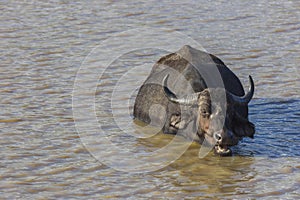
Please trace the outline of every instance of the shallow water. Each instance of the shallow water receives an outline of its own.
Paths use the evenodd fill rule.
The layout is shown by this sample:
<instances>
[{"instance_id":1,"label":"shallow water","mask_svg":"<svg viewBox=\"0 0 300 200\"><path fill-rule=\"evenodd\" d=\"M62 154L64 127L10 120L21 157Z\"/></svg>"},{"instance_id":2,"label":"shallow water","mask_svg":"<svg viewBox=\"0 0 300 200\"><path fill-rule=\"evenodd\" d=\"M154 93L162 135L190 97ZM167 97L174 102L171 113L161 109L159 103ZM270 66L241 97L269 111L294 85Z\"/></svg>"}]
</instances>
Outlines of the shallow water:
<instances>
[{"instance_id":1,"label":"shallow water","mask_svg":"<svg viewBox=\"0 0 300 200\"><path fill-rule=\"evenodd\" d=\"M74 199L117 198L216 199L254 199L258 198L271 199L297 199L300 195L300 141L299 137L300 115L299 55L300 49L300 5L298 1L280 1L222 2L190 1L164 2L140 1L135 3L106 1L73 2L59 1L5 1L0 2L0 57L0 134L0 194L3 199L21 199L70 198ZM135 131L136 127L132 121L131 114L135 96L138 88L145 79L155 61L170 51L179 49L184 44L201 45L208 51L220 57L240 78L244 86L248 86L247 78L250 73L254 77L256 88L255 95L250 104L250 119L256 126L257 132L254 139L245 139L237 146L233 148L234 156L225 158L215 157L212 152L202 159L198 157L200 145L192 143L179 159L153 172L132 174L116 170L104 164L108 157L97 160L93 150L99 150L98 146L88 146L78 132L79 124L89 124L88 117L75 122L76 118L72 109L72 93L74 99L74 82L80 73L87 85L92 84L96 88L84 91L88 94L96 93L95 113L100 127L91 127L90 132L96 134L95 143L102 141L103 134L120 147L133 147L133 155L137 158L165 147L174 138L170 135L156 134L150 138L141 138ZM115 167L128 167L126 161L107 146L107 151L102 155L109 156ZM97 80L87 79L78 70L90 66ZM149 34L129 31L136 28L152 29ZM135 45L145 46L145 49L134 49ZM167 45L168 49L156 48ZM90 102L83 101L81 107ZM163 156L157 160L165 161Z\"/></svg>"}]
</instances>

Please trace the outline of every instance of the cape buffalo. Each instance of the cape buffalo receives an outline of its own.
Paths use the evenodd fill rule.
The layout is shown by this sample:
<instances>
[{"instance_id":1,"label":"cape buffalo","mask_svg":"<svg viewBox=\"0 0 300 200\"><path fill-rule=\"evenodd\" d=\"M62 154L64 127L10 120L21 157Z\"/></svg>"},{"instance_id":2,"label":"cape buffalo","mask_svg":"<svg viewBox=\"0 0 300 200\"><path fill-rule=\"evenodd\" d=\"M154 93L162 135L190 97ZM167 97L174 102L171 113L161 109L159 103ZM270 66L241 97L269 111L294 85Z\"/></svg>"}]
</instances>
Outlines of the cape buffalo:
<instances>
[{"instance_id":1,"label":"cape buffalo","mask_svg":"<svg viewBox=\"0 0 300 200\"><path fill-rule=\"evenodd\" d=\"M139 90L135 101L133 114L134 118L149 124L161 127L164 133L175 134L180 134L186 137L201 143L206 139L214 148L215 153L222 156L231 155L233 151L228 147L238 144L238 141L244 137L248 137L253 138L255 131L255 126L248 119L248 104L252 98L254 93L254 84L251 76L249 76L249 91L245 94L242 84L236 75L217 57L211 54L193 48L189 46L183 46L179 51L170 54L163 57L154 65L150 74Z\"/></svg>"}]
</instances>

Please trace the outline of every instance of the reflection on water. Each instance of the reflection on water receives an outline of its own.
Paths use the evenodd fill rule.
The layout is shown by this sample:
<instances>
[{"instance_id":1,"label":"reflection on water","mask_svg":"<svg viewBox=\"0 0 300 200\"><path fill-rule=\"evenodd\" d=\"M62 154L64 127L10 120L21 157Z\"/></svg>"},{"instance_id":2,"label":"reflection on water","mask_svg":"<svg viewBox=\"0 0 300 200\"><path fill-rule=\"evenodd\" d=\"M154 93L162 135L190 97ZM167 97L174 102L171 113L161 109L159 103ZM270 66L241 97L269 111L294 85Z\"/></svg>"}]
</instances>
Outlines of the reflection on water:
<instances>
[{"instance_id":1,"label":"reflection on water","mask_svg":"<svg viewBox=\"0 0 300 200\"><path fill-rule=\"evenodd\" d=\"M186 2L178 1L155 3L150 1L128 2L98 1L84 2L77 1L69 2L56 0L50 1L11 1L5 0L0 2L0 55L1 59L0 66L0 185L1 197L5 199L38 199L51 198L94 199L117 198L216 199L254 199L263 197L269 199L298 199L300 191L300 149L299 130L300 126L299 43L300 28L299 19L299 1L238 1L231 3L220 1L192 1ZM121 32L134 28L139 28L144 25L178 31L188 35L203 45L208 51L217 55L240 77L243 84L247 87L249 74L253 75L256 85L255 97L250 106L250 119L256 124L257 133L254 140L244 139L238 146L234 147L234 156L226 158L216 157L211 153L203 159L198 158L200 144L193 143L181 157L169 165L157 171L143 174L129 174L117 171L102 164L92 157L82 143L76 131L72 111L72 92L76 74L84 59L94 47L115 34L127 37ZM110 67L97 85L96 100L96 112L99 122L106 122L104 130L113 137L121 145L132 145L137 152L154 151L168 144L173 137L169 135L158 134L149 138L130 138L111 123L112 117L110 99L114 85L133 66L141 66L138 71L130 74L122 83L126 89L114 102L114 114L118 115L121 123L132 123L130 114L139 81L143 81L147 76L154 62L167 52L153 48L152 50L136 50L120 56ZM121 45L116 42L113 47ZM105 67L99 64L99 69Z\"/></svg>"}]
</instances>

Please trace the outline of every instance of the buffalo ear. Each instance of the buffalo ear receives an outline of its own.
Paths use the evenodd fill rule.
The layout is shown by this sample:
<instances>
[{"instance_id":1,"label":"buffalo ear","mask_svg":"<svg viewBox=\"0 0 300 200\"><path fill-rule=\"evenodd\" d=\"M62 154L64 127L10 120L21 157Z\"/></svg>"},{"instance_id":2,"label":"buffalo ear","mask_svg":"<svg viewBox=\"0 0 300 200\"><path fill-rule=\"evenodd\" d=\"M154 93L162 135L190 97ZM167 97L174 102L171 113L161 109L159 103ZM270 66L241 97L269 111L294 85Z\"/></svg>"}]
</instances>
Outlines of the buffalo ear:
<instances>
[{"instance_id":1,"label":"buffalo ear","mask_svg":"<svg viewBox=\"0 0 300 200\"><path fill-rule=\"evenodd\" d=\"M236 120L234 126L234 132L237 136L246 137L254 138L255 130L255 125L252 123L245 119L238 119L240 120Z\"/></svg>"}]
</instances>

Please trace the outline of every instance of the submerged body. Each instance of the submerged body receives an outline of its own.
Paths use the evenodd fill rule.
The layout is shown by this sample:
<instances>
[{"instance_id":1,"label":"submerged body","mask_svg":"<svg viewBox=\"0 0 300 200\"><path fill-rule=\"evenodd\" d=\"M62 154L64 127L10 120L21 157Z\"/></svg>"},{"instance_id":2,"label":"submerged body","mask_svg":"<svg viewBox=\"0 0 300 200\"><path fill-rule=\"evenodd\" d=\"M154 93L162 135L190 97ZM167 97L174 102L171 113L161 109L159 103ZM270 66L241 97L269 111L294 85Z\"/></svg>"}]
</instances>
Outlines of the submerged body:
<instances>
[{"instance_id":1,"label":"submerged body","mask_svg":"<svg viewBox=\"0 0 300 200\"><path fill-rule=\"evenodd\" d=\"M252 97L254 92L254 85L251 76L249 76L250 82L249 92L245 93L242 84L238 78L220 59L215 56L188 46L184 46L178 52L170 54L161 58L154 66L149 76L139 90L134 107L134 118L155 126L159 126L164 133L175 134L180 134L187 138L194 140L200 143L205 139L212 145L215 145L215 153L222 155L231 155L231 151L228 147L237 144L240 139L247 136L253 138L255 131L254 125L248 121L248 104Z\"/></svg>"}]
</instances>

